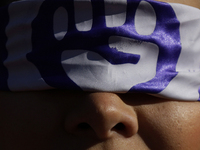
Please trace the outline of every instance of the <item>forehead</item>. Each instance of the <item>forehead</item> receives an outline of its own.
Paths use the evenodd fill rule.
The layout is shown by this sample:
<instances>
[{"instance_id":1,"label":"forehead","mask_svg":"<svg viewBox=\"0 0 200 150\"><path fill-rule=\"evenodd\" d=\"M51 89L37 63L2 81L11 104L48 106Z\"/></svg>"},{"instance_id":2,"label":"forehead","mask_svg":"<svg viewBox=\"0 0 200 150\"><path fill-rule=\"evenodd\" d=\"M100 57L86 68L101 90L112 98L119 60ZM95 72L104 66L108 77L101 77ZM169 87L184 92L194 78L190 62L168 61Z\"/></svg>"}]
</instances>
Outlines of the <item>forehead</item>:
<instances>
[{"instance_id":1,"label":"forehead","mask_svg":"<svg viewBox=\"0 0 200 150\"><path fill-rule=\"evenodd\" d=\"M198 0L158 0L156 1L160 1L172 3L178 3L187 5L195 7L200 8L200 1Z\"/></svg>"}]
</instances>

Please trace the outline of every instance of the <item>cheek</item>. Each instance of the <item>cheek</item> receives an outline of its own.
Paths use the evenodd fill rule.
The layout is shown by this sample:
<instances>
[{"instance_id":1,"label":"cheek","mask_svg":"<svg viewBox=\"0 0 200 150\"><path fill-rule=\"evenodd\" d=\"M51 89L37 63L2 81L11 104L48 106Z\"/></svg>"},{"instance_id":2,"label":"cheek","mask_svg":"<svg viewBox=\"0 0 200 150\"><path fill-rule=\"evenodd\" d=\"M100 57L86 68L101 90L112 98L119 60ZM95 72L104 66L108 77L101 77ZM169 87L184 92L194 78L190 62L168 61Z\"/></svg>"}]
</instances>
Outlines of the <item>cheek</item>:
<instances>
[{"instance_id":1,"label":"cheek","mask_svg":"<svg viewBox=\"0 0 200 150\"><path fill-rule=\"evenodd\" d=\"M192 103L185 103L175 109L174 110L175 116L177 119L177 128L180 128L180 132L179 130L180 135L181 136L177 135L177 139L179 138L180 140L178 141L183 141L183 144L181 145L186 145L184 146L189 148L187 149L195 149L199 150L200 148L200 103L194 103L190 102Z\"/></svg>"},{"instance_id":2,"label":"cheek","mask_svg":"<svg viewBox=\"0 0 200 150\"><path fill-rule=\"evenodd\" d=\"M0 141L4 141L0 145L0 149L14 149L17 147L20 149L31 149L30 146L31 144L32 149L38 149L38 146L46 148L49 146L49 150L52 143L53 143L52 139L58 135L62 131L58 130L62 127L60 127L62 119L63 119L61 114L63 114L59 108L56 103L52 104L35 99L29 99L9 100L0 100Z\"/></svg>"},{"instance_id":3,"label":"cheek","mask_svg":"<svg viewBox=\"0 0 200 150\"><path fill-rule=\"evenodd\" d=\"M166 149L175 150L191 150L191 149L195 150L199 150L200 148L200 103L198 103L196 107L195 105L197 104L191 103L184 103L180 105L178 104L181 102L175 103L177 102L169 102L171 103L158 104L150 106L144 107L142 112L138 113L138 114L140 118L139 121L141 126L140 127L141 130L139 131L146 141L148 143L156 148L158 148L153 145L157 145L160 148L164 150ZM148 133L149 137L145 137Z\"/></svg>"}]
</instances>

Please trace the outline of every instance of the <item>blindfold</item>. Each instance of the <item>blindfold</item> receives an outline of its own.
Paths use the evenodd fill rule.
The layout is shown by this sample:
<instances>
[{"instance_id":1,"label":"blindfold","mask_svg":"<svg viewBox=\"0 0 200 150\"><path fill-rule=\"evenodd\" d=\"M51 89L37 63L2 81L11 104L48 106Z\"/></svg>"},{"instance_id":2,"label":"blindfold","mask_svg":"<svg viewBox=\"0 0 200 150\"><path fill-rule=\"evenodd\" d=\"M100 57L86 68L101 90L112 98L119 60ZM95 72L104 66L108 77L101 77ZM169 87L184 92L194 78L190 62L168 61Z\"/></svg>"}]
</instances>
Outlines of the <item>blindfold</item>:
<instances>
[{"instance_id":1,"label":"blindfold","mask_svg":"<svg viewBox=\"0 0 200 150\"><path fill-rule=\"evenodd\" d=\"M139 92L153 94L174 99L195 101L200 100L199 96L200 92L200 10L192 7L180 4L159 2L148 0L123 0L119 1L105 0L26 0L12 3L0 9L0 90L13 91L25 91L55 89L61 89L83 91L102 91L120 93Z\"/></svg>"}]
</instances>

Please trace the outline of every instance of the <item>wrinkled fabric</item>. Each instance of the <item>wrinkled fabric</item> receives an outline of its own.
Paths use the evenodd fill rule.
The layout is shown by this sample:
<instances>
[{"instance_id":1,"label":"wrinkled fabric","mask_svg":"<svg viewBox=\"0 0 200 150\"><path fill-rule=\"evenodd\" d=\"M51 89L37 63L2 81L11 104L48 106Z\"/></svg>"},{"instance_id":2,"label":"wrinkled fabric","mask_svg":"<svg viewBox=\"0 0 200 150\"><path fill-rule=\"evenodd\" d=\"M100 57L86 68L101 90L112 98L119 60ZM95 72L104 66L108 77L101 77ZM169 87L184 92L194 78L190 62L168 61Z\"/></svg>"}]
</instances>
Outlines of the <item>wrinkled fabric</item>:
<instances>
[{"instance_id":1,"label":"wrinkled fabric","mask_svg":"<svg viewBox=\"0 0 200 150\"><path fill-rule=\"evenodd\" d=\"M199 101L200 85L200 10L192 7L180 4L159 2L148 0L123 0L119 1L105 0L27 0L12 3L0 9L0 90L13 91L25 91L54 89L56 88L61 89L83 91L103 91L119 93L136 92L141 92L174 99Z\"/></svg>"}]
</instances>

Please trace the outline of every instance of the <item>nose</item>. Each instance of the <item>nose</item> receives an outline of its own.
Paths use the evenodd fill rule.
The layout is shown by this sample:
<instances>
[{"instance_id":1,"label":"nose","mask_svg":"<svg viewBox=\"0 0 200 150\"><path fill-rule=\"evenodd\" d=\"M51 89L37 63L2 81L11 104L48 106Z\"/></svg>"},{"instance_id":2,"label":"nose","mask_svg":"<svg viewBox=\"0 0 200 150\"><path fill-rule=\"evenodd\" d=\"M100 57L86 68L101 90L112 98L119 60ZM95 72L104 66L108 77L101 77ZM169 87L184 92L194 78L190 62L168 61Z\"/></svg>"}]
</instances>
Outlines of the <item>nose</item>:
<instances>
[{"instance_id":1,"label":"nose","mask_svg":"<svg viewBox=\"0 0 200 150\"><path fill-rule=\"evenodd\" d=\"M135 112L132 107L125 104L116 94L112 93L91 93L84 97L84 100L79 100L80 103L75 106L72 111L67 114L65 122L65 129L67 132L78 136L79 135L94 136L99 139L103 140L106 139L111 138L118 135L126 137L130 137L136 134L138 130L138 123L137 116Z\"/></svg>"}]
</instances>

